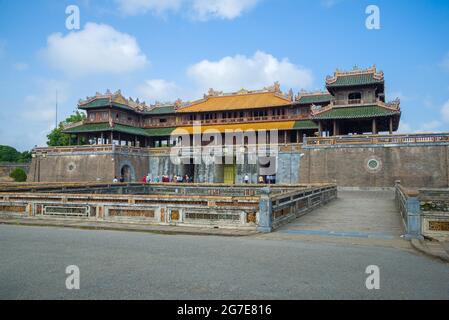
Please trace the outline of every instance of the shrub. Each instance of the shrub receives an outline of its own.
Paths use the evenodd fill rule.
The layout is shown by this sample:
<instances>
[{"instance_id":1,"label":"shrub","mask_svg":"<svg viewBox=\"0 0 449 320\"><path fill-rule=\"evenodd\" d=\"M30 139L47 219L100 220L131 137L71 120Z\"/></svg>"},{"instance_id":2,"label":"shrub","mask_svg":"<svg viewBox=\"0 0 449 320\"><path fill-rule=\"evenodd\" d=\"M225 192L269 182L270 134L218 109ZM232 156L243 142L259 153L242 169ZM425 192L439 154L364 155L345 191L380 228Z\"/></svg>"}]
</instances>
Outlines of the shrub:
<instances>
[{"instance_id":1,"label":"shrub","mask_svg":"<svg viewBox=\"0 0 449 320\"><path fill-rule=\"evenodd\" d=\"M20 168L16 168L11 172L10 177L14 179L15 182L25 182L27 178L27 174L26 173L23 169Z\"/></svg>"}]
</instances>

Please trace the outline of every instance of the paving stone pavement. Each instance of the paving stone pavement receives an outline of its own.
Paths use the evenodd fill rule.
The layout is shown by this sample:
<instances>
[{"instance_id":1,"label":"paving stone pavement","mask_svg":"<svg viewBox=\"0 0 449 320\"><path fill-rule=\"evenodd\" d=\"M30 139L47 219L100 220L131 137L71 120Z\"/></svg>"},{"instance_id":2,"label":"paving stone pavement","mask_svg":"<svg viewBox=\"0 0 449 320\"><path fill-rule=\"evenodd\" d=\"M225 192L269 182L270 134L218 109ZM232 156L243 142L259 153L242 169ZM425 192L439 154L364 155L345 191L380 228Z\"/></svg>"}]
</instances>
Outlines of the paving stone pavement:
<instances>
[{"instance_id":1,"label":"paving stone pavement","mask_svg":"<svg viewBox=\"0 0 449 320\"><path fill-rule=\"evenodd\" d=\"M340 191L337 199L326 205L310 213L279 229L280 232L291 232L306 231L337 236L364 237L374 237L389 239L402 236L404 230L400 215L395 207L394 196L394 192L384 191Z\"/></svg>"},{"instance_id":2,"label":"paving stone pavement","mask_svg":"<svg viewBox=\"0 0 449 320\"><path fill-rule=\"evenodd\" d=\"M303 240L316 240L339 243L355 243L367 245L374 245L407 248L411 248L410 244L401 237L405 233L401 217L396 208L394 198L394 192L390 191L339 191L338 198L330 203L311 212L278 229L274 233L262 236L267 238L288 239L295 238Z\"/></svg>"}]
</instances>

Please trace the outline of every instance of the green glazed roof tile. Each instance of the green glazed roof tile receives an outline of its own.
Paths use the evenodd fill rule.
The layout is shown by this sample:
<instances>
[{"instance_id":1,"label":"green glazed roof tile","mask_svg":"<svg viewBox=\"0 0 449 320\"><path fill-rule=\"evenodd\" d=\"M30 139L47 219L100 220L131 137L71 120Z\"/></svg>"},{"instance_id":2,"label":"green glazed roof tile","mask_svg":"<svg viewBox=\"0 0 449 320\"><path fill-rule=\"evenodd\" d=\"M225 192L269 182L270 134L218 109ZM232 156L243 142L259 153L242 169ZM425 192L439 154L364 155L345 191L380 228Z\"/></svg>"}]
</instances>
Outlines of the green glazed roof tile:
<instances>
[{"instance_id":1,"label":"green glazed roof tile","mask_svg":"<svg viewBox=\"0 0 449 320\"><path fill-rule=\"evenodd\" d=\"M68 134L73 133L83 133L105 131L112 131L150 137L153 136L169 136L175 129L174 127L166 128L158 128L146 129L119 124L116 124L111 128L108 123L95 123L91 124L85 124L75 127L64 130L63 132Z\"/></svg>"},{"instance_id":2,"label":"green glazed roof tile","mask_svg":"<svg viewBox=\"0 0 449 320\"><path fill-rule=\"evenodd\" d=\"M102 99L97 99L93 100L86 104L80 105L79 104L79 109L83 109L96 108L106 106L110 106L111 104L110 100L105 98L100 98Z\"/></svg>"},{"instance_id":3,"label":"green glazed roof tile","mask_svg":"<svg viewBox=\"0 0 449 320\"><path fill-rule=\"evenodd\" d=\"M143 136L147 136L146 130L138 127L126 126L128 125L115 124L113 128L112 129L113 131L131 134Z\"/></svg>"},{"instance_id":4,"label":"green glazed roof tile","mask_svg":"<svg viewBox=\"0 0 449 320\"><path fill-rule=\"evenodd\" d=\"M303 120L299 121L295 121L295 123L293 127L293 129L317 129L318 127L318 125L314 122L310 120Z\"/></svg>"},{"instance_id":5,"label":"green glazed roof tile","mask_svg":"<svg viewBox=\"0 0 449 320\"><path fill-rule=\"evenodd\" d=\"M297 103L304 104L323 103L326 102L330 102L332 96L329 94L321 94L323 95L318 95L302 96L297 102Z\"/></svg>"},{"instance_id":6,"label":"green glazed roof tile","mask_svg":"<svg viewBox=\"0 0 449 320\"><path fill-rule=\"evenodd\" d=\"M173 114L175 113L175 109L174 106L161 106L163 107L158 107L154 108L151 110L145 112L145 114L157 115L162 114Z\"/></svg>"},{"instance_id":7,"label":"green glazed roof tile","mask_svg":"<svg viewBox=\"0 0 449 320\"><path fill-rule=\"evenodd\" d=\"M94 123L90 124L85 124L75 127L70 128L62 131L65 133L82 133L89 132L104 131L108 131L111 129L109 125L109 123Z\"/></svg>"},{"instance_id":8,"label":"green glazed roof tile","mask_svg":"<svg viewBox=\"0 0 449 320\"><path fill-rule=\"evenodd\" d=\"M336 87L347 86L362 85L375 84L379 84L385 82L382 80L378 80L374 79L374 73L370 73L368 74L351 75L345 76L338 76L336 82L327 85L327 87Z\"/></svg>"},{"instance_id":9,"label":"green glazed roof tile","mask_svg":"<svg viewBox=\"0 0 449 320\"><path fill-rule=\"evenodd\" d=\"M316 119L335 119L358 118L366 118L387 116L391 115L400 114L400 111L396 111L387 109L377 105L372 105L368 106L364 106L344 107L335 107L332 109L319 114L314 117Z\"/></svg>"}]
</instances>

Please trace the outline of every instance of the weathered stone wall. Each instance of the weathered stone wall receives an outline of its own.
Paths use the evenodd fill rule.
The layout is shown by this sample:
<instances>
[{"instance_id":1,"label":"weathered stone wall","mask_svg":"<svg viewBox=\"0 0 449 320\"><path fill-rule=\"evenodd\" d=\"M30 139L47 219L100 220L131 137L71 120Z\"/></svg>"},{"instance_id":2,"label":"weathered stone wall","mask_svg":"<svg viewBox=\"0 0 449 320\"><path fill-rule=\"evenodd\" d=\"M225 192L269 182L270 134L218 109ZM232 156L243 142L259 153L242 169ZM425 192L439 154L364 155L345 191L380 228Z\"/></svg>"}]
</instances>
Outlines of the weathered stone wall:
<instances>
[{"instance_id":1,"label":"weathered stone wall","mask_svg":"<svg viewBox=\"0 0 449 320\"><path fill-rule=\"evenodd\" d=\"M149 162L147 166L147 175L149 172L152 179L158 176L160 177L164 175L170 175L168 176L179 175L186 175L185 165L175 165L171 160L169 155L151 155L147 158Z\"/></svg>"},{"instance_id":2,"label":"weathered stone wall","mask_svg":"<svg viewBox=\"0 0 449 320\"><path fill-rule=\"evenodd\" d=\"M301 159L299 183L306 183L336 182L338 186L347 187L394 187L396 180L401 180L402 184L408 187L447 187L449 183L449 173L448 169L449 157L449 145L434 145L390 146L359 146L353 145L349 146L305 147L302 152L304 155Z\"/></svg>"},{"instance_id":3,"label":"weathered stone wall","mask_svg":"<svg viewBox=\"0 0 449 320\"><path fill-rule=\"evenodd\" d=\"M292 184L299 183L300 161L301 157L301 153L295 152L290 152L288 153L279 153L278 157L277 166L277 173L276 182L282 184Z\"/></svg>"},{"instance_id":4,"label":"weathered stone wall","mask_svg":"<svg viewBox=\"0 0 449 320\"><path fill-rule=\"evenodd\" d=\"M130 155L117 153L105 153L79 154L73 153L49 154L44 157L40 156L33 158L27 180L30 182L111 182L116 177L120 177L122 167L127 164L131 169L133 181L136 181L148 173L148 157L137 155Z\"/></svg>"},{"instance_id":5,"label":"weathered stone wall","mask_svg":"<svg viewBox=\"0 0 449 320\"><path fill-rule=\"evenodd\" d=\"M10 173L17 168L21 168L22 169L28 174L30 165L27 163L0 163L0 181L12 181L12 178L9 177Z\"/></svg>"},{"instance_id":6,"label":"weathered stone wall","mask_svg":"<svg viewBox=\"0 0 449 320\"><path fill-rule=\"evenodd\" d=\"M449 186L449 146L444 144L404 145L369 145L307 146L302 149L289 152L283 151L279 152L276 163L277 167L277 183L285 184L294 183L324 183L335 182L342 187L393 187L397 179L408 187L430 187L437 188ZM149 172L152 177L167 175L194 175L195 182L219 183L223 182L223 165L206 164L194 165L176 165L171 162L169 154L131 153L116 151L85 153L79 152L38 155L33 159L28 176L28 181L57 182L111 182L114 176L120 177L122 166L129 166L134 181L138 181ZM236 183L242 183L245 174L249 175L252 183L256 183L261 169L258 164L249 164L246 158L244 164L236 165Z\"/></svg>"},{"instance_id":7,"label":"weathered stone wall","mask_svg":"<svg viewBox=\"0 0 449 320\"><path fill-rule=\"evenodd\" d=\"M28 182L89 182L87 181L110 182L114 178L115 168L114 156L111 154L93 154L89 155L63 154L47 155L45 157L39 156L33 158L28 177Z\"/></svg>"}]
</instances>

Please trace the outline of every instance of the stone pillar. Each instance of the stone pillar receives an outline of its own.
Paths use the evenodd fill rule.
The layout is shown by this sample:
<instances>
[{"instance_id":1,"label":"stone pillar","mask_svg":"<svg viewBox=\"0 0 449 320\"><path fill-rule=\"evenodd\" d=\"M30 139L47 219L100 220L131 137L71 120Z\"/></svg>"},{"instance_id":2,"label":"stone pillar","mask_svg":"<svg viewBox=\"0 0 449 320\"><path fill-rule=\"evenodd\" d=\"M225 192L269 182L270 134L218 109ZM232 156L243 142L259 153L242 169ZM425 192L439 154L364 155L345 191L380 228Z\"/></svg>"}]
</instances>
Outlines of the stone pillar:
<instances>
[{"instance_id":1,"label":"stone pillar","mask_svg":"<svg viewBox=\"0 0 449 320\"><path fill-rule=\"evenodd\" d=\"M373 120L372 118L372 132L373 134L377 134L377 125L375 117Z\"/></svg>"},{"instance_id":2,"label":"stone pillar","mask_svg":"<svg viewBox=\"0 0 449 320\"><path fill-rule=\"evenodd\" d=\"M393 119L391 116L389 119L389 133L390 135L393 134Z\"/></svg>"},{"instance_id":3,"label":"stone pillar","mask_svg":"<svg viewBox=\"0 0 449 320\"><path fill-rule=\"evenodd\" d=\"M322 135L322 128L323 130L322 126L322 122L320 121L318 122L319 130L318 128L319 136L320 138Z\"/></svg>"},{"instance_id":4,"label":"stone pillar","mask_svg":"<svg viewBox=\"0 0 449 320\"><path fill-rule=\"evenodd\" d=\"M413 197L408 198L406 203L407 215L407 231L406 238L417 238L421 239L423 238L421 234L422 230L421 225L420 203L417 197Z\"/></svg>"},{"instance_id":5,"label":"stone pillar","mask_svg":"<svg viewBox=\"0 0 449 320\"><path fill-rule=\"evenodd\" d=\"M273 217L272 202L270 196L271 191L269 187L261 189L261 194L259 202L259 225L257 229L260 232L265 233L269 233L272 231Z\"/></svg>"}]
</instances>

